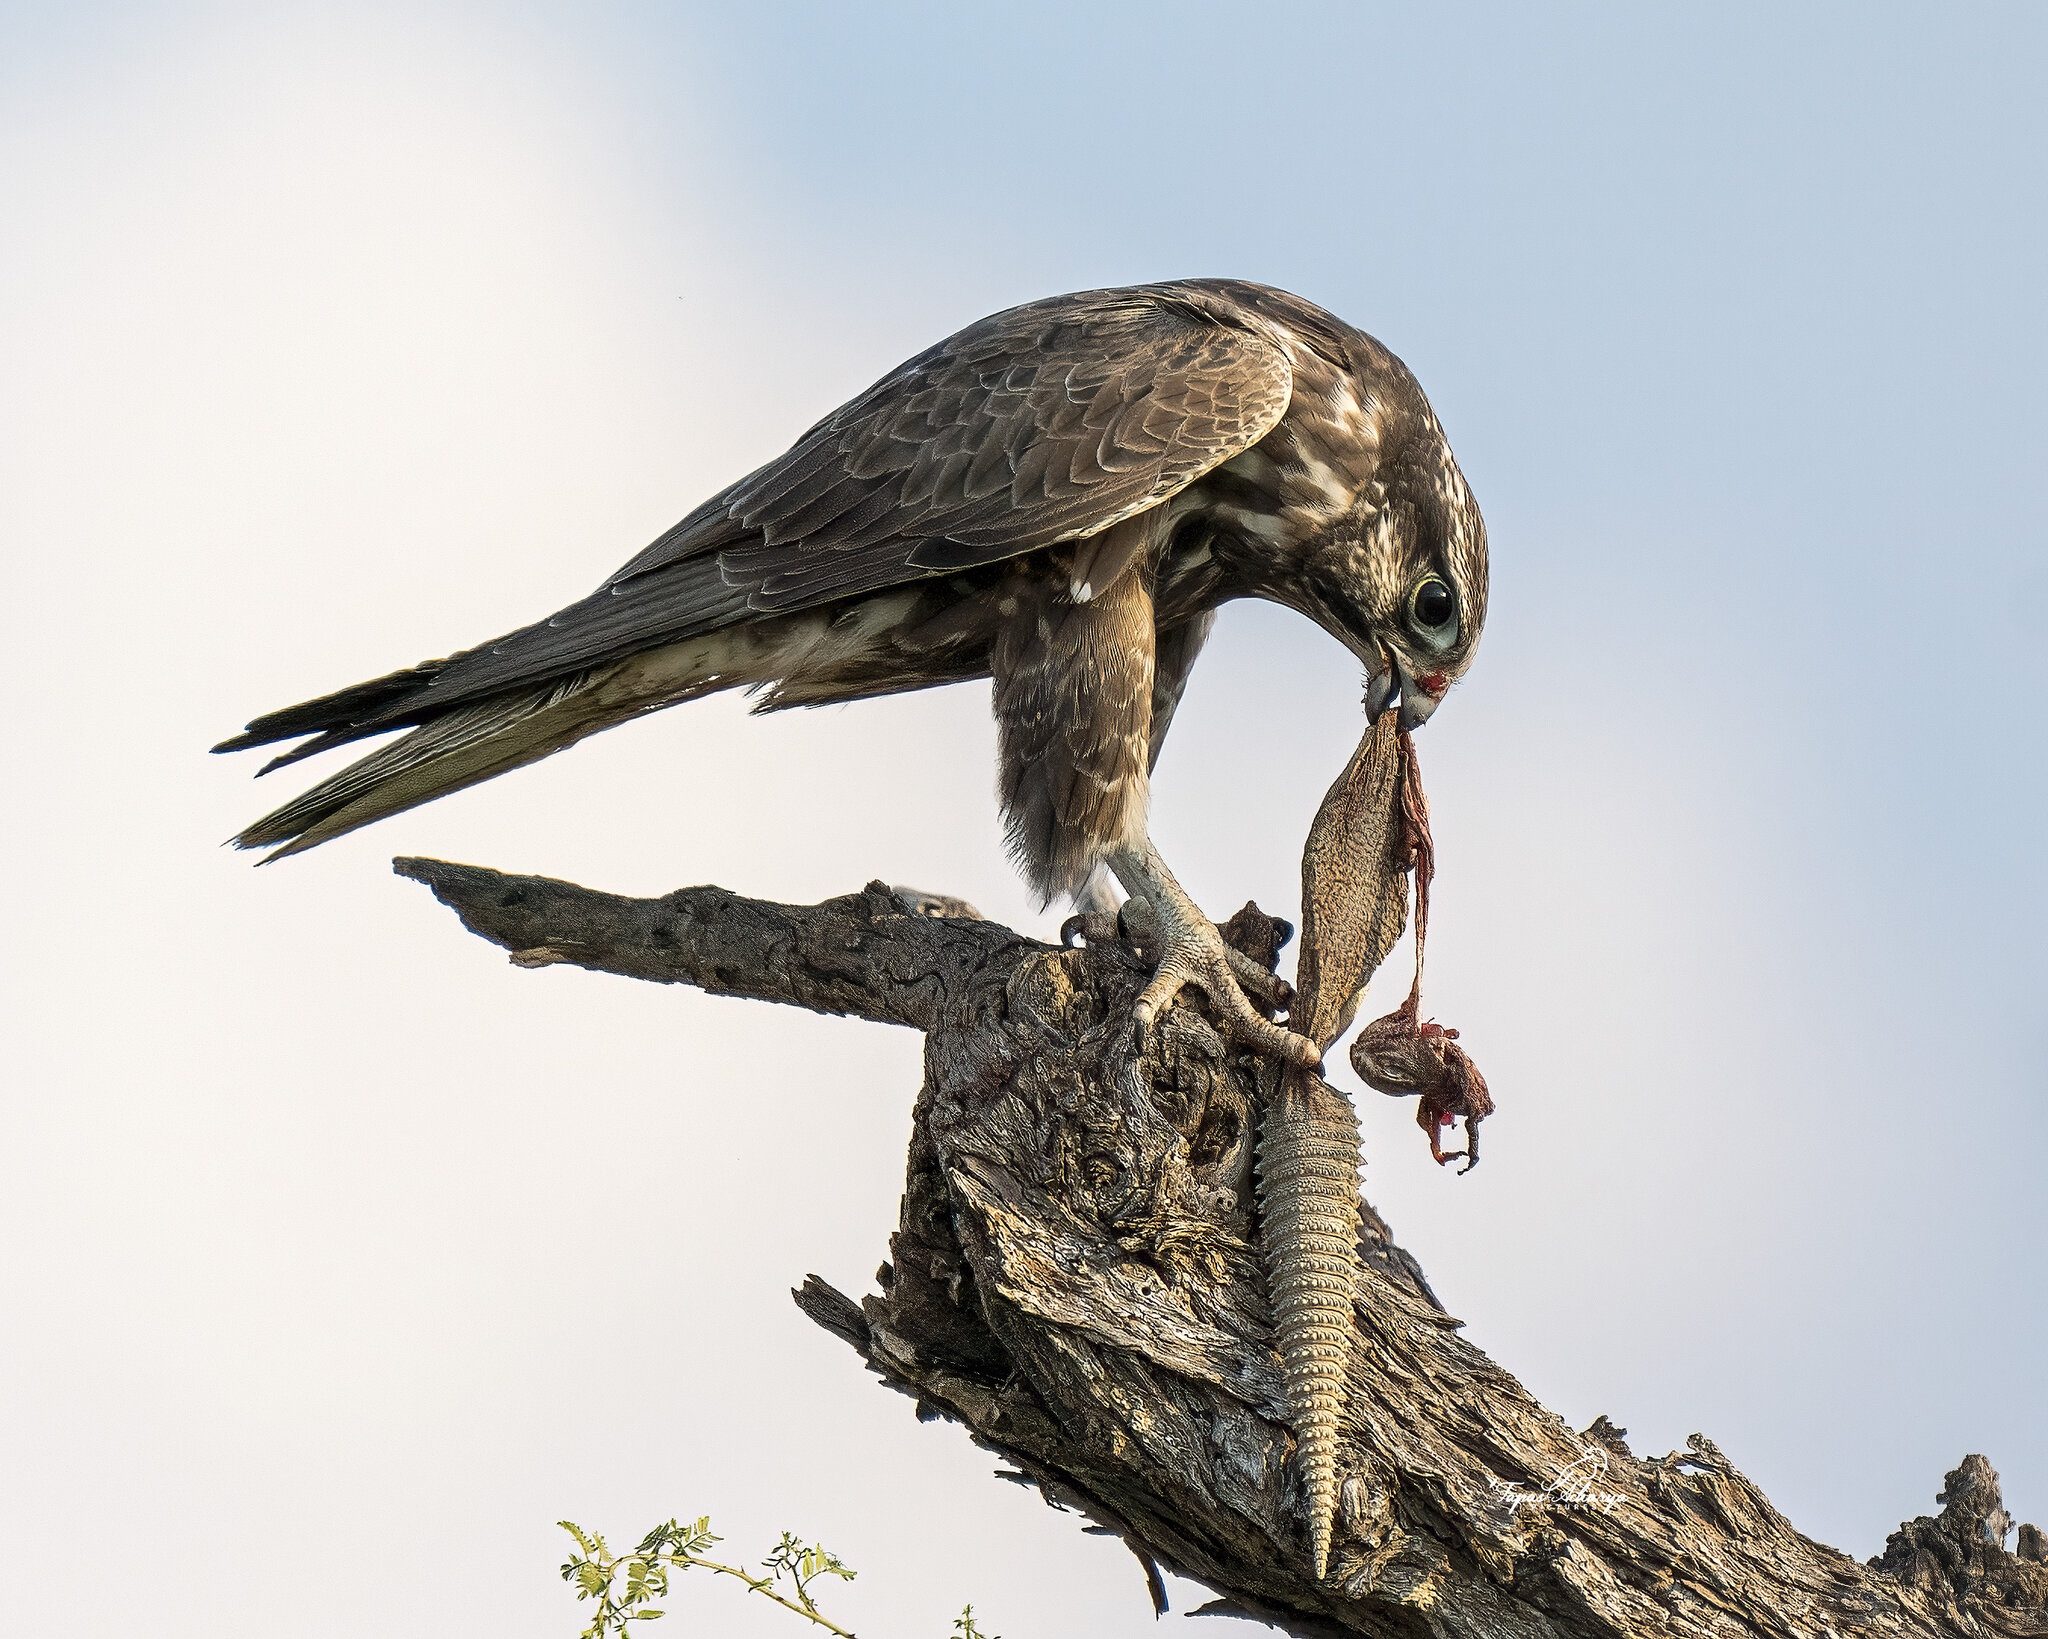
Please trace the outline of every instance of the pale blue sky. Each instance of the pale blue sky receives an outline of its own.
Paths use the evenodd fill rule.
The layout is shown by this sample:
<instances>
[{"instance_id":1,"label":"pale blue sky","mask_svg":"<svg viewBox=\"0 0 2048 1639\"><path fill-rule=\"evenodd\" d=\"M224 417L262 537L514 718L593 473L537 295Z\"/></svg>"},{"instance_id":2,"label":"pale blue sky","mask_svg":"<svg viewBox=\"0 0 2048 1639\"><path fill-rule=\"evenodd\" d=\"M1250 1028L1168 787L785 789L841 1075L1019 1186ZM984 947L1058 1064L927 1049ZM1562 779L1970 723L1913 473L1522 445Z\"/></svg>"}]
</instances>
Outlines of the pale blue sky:
<instances>
[{"instance_id":1,"label":"pale blue sky","mask_svg":"<svg viewBox=\"0 0 2048 1639\"><path fill-rule=\"evenodd\" d=\"M749 1548L787 1523L838 1546L865 1574L843 1602L861 1632L938 1635L967 1596L1008 1636L1149 1630L1129 1558L1005 1486L954 1429L920 1427L782 1295L812 1268L857 1292L885 1250L917 1064L912 1038L495 962L383 869L392 852L435 852L648 891L702 879L802 899L881 875L951 890L1042 929L1001 857L981 691L750 725L719 704L677 712L260 875L212 847L271 794L198 750L255 711L491 634L557 606L895 360L982 312L1055 290L1199 272L1284 283L1381 336L1428 388L1490 521L1495 595L1480 662L1422 739L1442 853L1430 1005L1461 1028L1500 1099L1484 1169L1456 1183L1429 1167L1404 1106L1367 1102L1368 1188L1483 1346L1576 1424L1606 1411L1652 1453L1707 1432L1809 1533L1868 1556L1968 1449L1989 1454L2018 1516L2048 1522L2047 1305L2048 1021L2041 830L2048 443L2046 12L2022 6L1025 7L0 7L4 523L17 766L14 1024L0 1146L0 1629L45 1627L53 1606L25 1567L145 1525L103 1632L276 1632L292 1542L328 1545L295 1634L573 1633L550 1523L566 1511L620 1532L708 1508ZM1205 660L1160 774L1156 833L1199 898L1285 904L1306 819L1356 736L1356 668L1294 616L1238 607ZM704 1588L688 1607L723 1633L787 1631Z\"/></svg>"}]
</instances>

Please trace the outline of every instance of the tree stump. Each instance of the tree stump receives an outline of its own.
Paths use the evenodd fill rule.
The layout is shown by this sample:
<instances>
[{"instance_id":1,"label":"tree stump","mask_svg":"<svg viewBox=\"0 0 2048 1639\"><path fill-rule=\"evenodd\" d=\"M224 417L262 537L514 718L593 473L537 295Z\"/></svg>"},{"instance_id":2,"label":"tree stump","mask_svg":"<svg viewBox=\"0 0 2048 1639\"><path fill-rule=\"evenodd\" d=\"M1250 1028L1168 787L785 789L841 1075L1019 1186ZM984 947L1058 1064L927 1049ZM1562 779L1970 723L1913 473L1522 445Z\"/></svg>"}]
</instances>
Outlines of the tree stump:
<instances>
[{"instance_id":1,"label":"tree stump","mask_svg":"<svg viewBox=\"0 0 2048 1639\"><path fill-rule=\"evenodd\" d=\"M1868 1636L2048 1636L2048 1538L2026 1525L2014 1553L1991 1466L1972 1455L1947 1477L1940 1513L1905 1524L1868 1566L1802 1536L1704 1436L1666 1457L1637 1459L1606 1419L1575 1433L1465 1338L1375 1211L1363 1205L1356 1324L1341 1442L1339 1507L1329 1575L1313 1576L1253 1220L1252 1166L1261 1065L1221 1037L1193 1001L1176 1007L1140 1050L1129 1013L1147 974L1129 947L1054 948L972 916L939 916L882 884L811 908L777 905L702 886L649 901L432 860L396 864L524 967L558 963L906 1025L927 1037L900 1221L874 1292L856 1302L812 1276L794 1297L924 1415L953 1417L1055 1503L1122 1537L1140 1559L1162 1610L1161 1566L1217 1590L1213 1611L1259 1617L1295 1634L1454 1639L1864 1639ZM1271 964L1277 925L1249 906L1224 931L1237 947Z\"/></svg>"}]
</instances>

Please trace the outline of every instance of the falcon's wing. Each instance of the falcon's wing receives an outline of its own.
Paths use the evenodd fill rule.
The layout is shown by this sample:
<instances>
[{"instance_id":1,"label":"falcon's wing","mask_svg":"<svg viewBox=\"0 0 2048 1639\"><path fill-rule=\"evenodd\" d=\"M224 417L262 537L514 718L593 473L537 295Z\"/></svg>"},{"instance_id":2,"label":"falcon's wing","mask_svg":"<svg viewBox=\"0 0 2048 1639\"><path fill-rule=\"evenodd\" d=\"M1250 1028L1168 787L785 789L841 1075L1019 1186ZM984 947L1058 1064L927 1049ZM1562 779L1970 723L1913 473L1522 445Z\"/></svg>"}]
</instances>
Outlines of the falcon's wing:
<instances>
[{"instance_id":1,"label":"falcon's wing","mask_svg":"<svg viewBox=\"0 0 2048 1639\"><path fill-rule=\"evenodd\" d=\"M346 723L345 739L759 615L784 613L1022 554L1091 534L1157 504L1262 438L1284 415L1293 385L1290 363L1262 325L1217 294L1170 286L1078 293L1028 305L985 319L912 359L806 433L787 453L715 497L645 549L590 597L499 641L356 690L258 720L237 746Z\"/></svg>"},{"instance_id":2,"label":"falcon's wing","mask_svg":"<svg viewBox=\"0 0 2048 1639\"><path fill-rule=\"evenodd\" d=\"M714 544L728 582L747 587L749 607L762 613L787 611L935 573L976 566L1098 531L1159 502L1266 435L1286 411L1293 377L1284 353L1259 333L1221 322L1212 306L1161 290L1088 292L1035 303L983 320L908 362L808 432L788 453L739 483L641 553L608 583L616 592ZM753 539L724 546L718 538L735 528Z\"/></svg>"}]
</instances>

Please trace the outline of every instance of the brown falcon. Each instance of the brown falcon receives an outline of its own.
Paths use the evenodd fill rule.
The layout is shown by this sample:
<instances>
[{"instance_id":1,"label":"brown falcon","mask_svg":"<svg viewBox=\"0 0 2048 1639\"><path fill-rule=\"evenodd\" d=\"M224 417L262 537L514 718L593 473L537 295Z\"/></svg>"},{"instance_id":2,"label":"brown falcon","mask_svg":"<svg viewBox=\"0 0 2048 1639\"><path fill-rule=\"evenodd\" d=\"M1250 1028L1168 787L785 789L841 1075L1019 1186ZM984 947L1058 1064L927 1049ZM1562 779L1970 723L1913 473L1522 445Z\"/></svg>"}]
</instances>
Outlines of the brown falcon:
<instances>
[{"instance_id":1,"label":"brown falcon","mask_svg":"<svg viewBox=\"0 0 2048 1639\"><path fill-rule=\"evenodd\" d=\"M235 842L288 855L532 761L643 713L736 686L765 692L758 710L836 702L991 676L1009 845L1039 891L1101 906L1107 869L1154 919L1159 972L1138 1003L1141 1026L1193 982L1239 1034L1300 1059L1314 1051L1249 1006L1240 982L1272 999L1276 982L1226 949L1149 841L1148 774L1217 606L1234 597L1262 596L1301 612L1340 640L1365 664L1370 711L1399 697L1405 723L1420 723L1467 667L1486 612L1487 552L1482 519L1425 396L1407 368L1380 343L1299 297L1247 281L1199 279L1062 295L984 318L902 365L803 435L789 451L705 502L580 602L491 642L259 717L218 751L309 737L265 768L388 731L409 730L250 826Z\"/></svg>"}]
</instances>

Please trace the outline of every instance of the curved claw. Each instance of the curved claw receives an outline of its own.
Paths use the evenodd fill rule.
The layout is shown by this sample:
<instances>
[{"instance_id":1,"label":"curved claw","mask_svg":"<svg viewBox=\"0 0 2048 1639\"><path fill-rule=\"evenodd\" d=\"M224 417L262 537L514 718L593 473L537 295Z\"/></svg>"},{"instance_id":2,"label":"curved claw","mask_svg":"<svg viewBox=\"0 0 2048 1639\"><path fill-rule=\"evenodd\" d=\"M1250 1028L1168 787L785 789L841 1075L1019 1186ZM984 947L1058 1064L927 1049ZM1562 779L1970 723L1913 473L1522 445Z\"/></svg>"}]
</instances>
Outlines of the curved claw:
<instances>
[{"instance_id":1,"label":"curved claw","mask_svg":"<svg viewBox=\"0 0 2048 1639\"><path fill-rule=\"evenodd\" d=\"M1061 944L1068 949L1080 944L1093 946L1119 942L1128 942L1118 913L1082 910L1066 918L1060 930Z\"/></svg>"}]
</instances>

